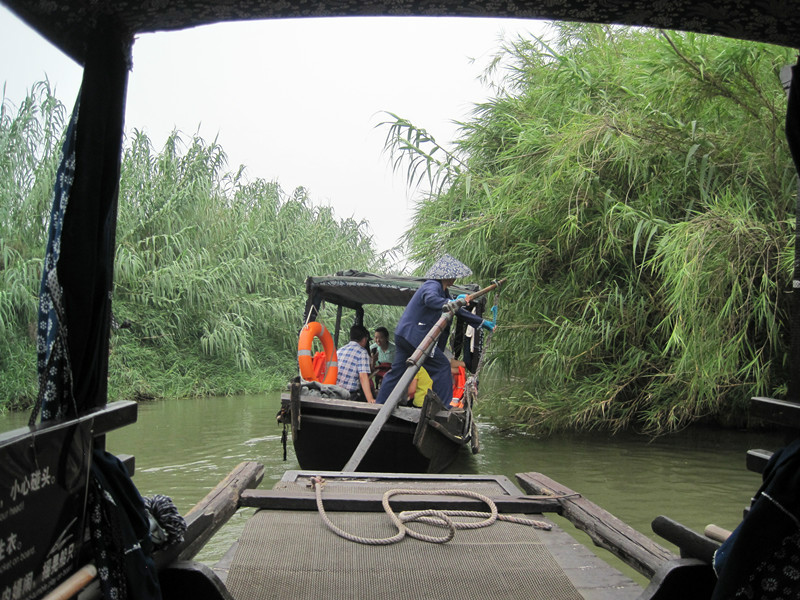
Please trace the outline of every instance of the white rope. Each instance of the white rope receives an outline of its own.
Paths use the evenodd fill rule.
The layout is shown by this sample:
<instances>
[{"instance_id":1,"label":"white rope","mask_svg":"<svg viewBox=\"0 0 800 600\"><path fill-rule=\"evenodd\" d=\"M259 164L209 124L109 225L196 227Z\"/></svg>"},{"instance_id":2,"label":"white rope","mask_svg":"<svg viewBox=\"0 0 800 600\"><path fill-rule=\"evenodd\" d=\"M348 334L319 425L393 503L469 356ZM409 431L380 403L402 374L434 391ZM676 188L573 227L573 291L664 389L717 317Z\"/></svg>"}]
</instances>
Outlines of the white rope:
<instances>
[{"instance_id":1,"label":"white rope","mask_svg":"<svg viewBox=\"0 0 800 600\"><path fill-rule=\"evenodd\" d=\"M368 538L354 535L334 525L325 512L322 499L322 487L325 481L320 477L312 477L311 482L315 490L317 508L323 521L328 528L342 538L358 543L369 545L388 545L401 541L406 535L430 543L446 543L453 539L456 529L476 529L486 527L499 520L526 525L545 530L551 530L551 525L545 522L508 515L499 514L495 503L488 496L469 490L442 490L396 489L389 490L383 495L382 502L383 508L399 532L389 538ZM417 511L402 511L398 516L391 507L390 498L395 495L437 495L470 497L484 502L490 507L490 512L430 509ZM445 536L432 536L420 533L408 528L404 523L418 522L449 529ZM479 521L454 521L451 517L463 517L484 519Z\"/></svg>"}]
</instances>

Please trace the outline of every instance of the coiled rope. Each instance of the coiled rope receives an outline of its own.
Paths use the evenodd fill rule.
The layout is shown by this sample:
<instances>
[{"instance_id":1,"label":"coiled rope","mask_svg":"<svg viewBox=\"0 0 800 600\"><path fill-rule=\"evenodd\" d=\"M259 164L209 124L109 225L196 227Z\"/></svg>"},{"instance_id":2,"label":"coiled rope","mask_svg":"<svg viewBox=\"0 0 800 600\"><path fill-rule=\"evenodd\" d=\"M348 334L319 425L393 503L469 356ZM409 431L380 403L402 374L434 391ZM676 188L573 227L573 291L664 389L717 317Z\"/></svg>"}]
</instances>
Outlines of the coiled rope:
<instances>
[{"instance_id":1,"label":"coiled rope","mask_svg":"<svg viewBox=\"0 0 800 600\"><path fill-rule=\"evenodd\" d=\"M157 494L152 497L143 497L144 502L150 522L150 532L155 548L160 548L182 542L188 525L169 496Z\"/></svg>"},{"instance_id":2,"label":"coiled rope","mask_svg":"<svg viewBox=\"0 0 800 600\"><path fill-rule=\"evenodd\" d=\"M367 545L387 545L399 542L407 535L413 538L430 543L446 543L453 539L456 529L476 529L489 526L498 520L526 525L545 530L551 530L551 525L545 522L508 515L499 514L495 503L488 496L469 490L452 490L392 489L383 494L382 506L392 522L398 530L397 534L387 538L368 538L354 535L341 529L330 521L324 508L322 497L323 477L311 477L311 484L315 490L317 508L323 521L328 528L339 536L350 541ZM437 495L470 497L486 503L490 507L490 512L430 509L417 511L402 511L399 515L395 513L390 504L390 498L395 495ZM449 529L445 536L432 536L420 533L408 528L405 524L411 522L418 522ZM480 518L484 520L466 522L454 521L452 517Z\"/></svg>"}]
</instances>

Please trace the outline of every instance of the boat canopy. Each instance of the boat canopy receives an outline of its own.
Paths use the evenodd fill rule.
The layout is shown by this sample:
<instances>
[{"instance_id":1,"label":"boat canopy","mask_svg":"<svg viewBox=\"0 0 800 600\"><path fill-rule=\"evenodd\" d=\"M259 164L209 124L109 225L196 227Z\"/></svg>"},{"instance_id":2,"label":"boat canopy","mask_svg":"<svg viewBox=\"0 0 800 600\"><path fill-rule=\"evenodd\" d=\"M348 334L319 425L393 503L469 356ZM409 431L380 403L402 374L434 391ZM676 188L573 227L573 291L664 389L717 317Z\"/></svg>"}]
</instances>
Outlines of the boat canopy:
<instances>
[{"instance_id":1,"label":"boat canopy","mask_svg":"<svg viewBox=\"0 0 800 600\"><path fill-rule=\"evenodd\" d=\"M420 277L376 274L354 270L345 270L329 276L307 277L306 288L308 296L304 313L303 323L316 320L324 301L337 307L336 321L333 330L334 344L339 347L342 325L342 309L347 308L356 311L352 324L364 325L364 305L373 305L405 307L417 290L427 279ZM456 356L461 356L465 342L466 324L457 318L451 348ZM476 284L451 285L447 291L453 299L462 294L472 294L482 289ZM484 314L488 296L484 295L472 300L466 308L479 316ZM473 374L478 367L480 352L470 352L467 367ZM482 341L482 333L479 329L476 339ZM478 347L483 342L477 341ZM472 333L467 336L471 339Z\"/></svg>"},{"instance_id":2,"label":"boat canopy","mask_svg":"<svg viewBox=\"0 0 800 600\"><path fill-rule=\"evenodd\" d=\"M309 304L318 308L323 301L339 306L357 310L366 304L389 306L406 306L416 291L426 279L419 277L375 274L353 270L339 271L334 275L307 278L306 283ZM471 294L481 289L475 284L452 285L449 290L453 298L461 294ZM485 305L486 300L485 296L474 300L482 306Z\"/></svg>"},{"instance_id":3,"label":"boat canopy","mask_svg":"<svg viewBox=\"0 0 800 600\"><path fill-rule=\"evenodd\" d=\"M646 0L511 0L500 2L478 2L473 0L350 0L346 2L327 0L286 0L281 2L244 0L153 0L138 2L82 0L0 0L48 40L81 64L94 49L87 42L97 29L113 28L130 41L138 34L187 28L219 22L261 19L351 16L425 16L506 17L610 23L691 31L800 48L800 13L795 2L772 0L716 0L712 3L693 0L676 0L657 2Z\"/></svg>"}]
</instances>

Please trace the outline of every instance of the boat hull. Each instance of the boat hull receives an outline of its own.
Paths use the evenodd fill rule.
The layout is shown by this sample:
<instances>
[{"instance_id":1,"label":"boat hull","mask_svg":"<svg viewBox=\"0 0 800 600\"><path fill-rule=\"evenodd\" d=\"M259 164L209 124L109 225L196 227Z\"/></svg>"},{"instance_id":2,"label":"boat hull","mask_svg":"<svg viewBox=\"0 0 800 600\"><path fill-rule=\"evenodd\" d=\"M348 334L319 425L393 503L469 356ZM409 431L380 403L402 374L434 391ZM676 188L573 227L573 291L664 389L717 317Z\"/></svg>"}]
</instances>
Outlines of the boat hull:
<instances>
[{"instance_id":1,"label":"boat hull","mask_svg":"<svg viewBox=\"0 0 800 600\"><path fill-rule=\"evenodd\" d=\"M406 472L410 473L441 472L450 465L464 446L469 446L471 417L467 411L445 411L428 402L422 410L409 407L396 408L359 465L358 472ZM341 470L350 458L379 410L379 405L328 398L312 395L299 395L293 399L291 394L283 394L279 422L291 423L293 448L302 469Z\"/></svg>"}]
</instances>

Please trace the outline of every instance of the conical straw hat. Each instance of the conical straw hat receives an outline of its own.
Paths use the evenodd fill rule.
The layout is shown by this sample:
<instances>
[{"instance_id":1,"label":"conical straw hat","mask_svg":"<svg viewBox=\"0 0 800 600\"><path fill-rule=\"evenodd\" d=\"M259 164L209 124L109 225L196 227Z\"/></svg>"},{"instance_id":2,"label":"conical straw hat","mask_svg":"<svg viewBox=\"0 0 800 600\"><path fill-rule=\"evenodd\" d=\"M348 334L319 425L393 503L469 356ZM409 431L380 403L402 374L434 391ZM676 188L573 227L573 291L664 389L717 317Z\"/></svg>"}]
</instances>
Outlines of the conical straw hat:
<instances>
[{"instance_id":1,"label":"conical straw hat","mask_svg":"<svg viewBox=\"0 0 800 600\"><path fill-rule=\"evenodd\" d=\"M461 262L449 254L445 254L435 262L423 276L427 279L435 279L439 280L454 279L471 275L472 273L471 269Z\"/></svg>"}]
</instances>

